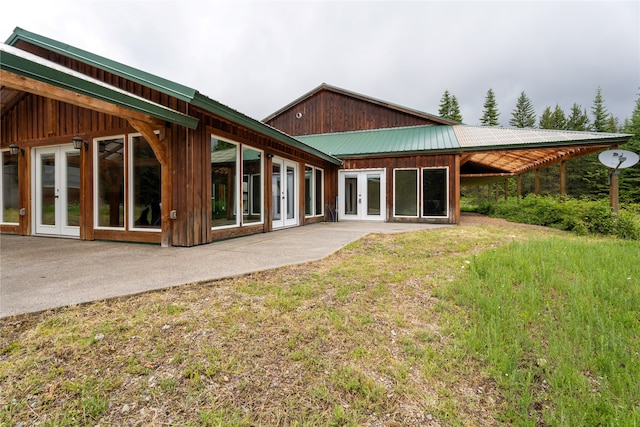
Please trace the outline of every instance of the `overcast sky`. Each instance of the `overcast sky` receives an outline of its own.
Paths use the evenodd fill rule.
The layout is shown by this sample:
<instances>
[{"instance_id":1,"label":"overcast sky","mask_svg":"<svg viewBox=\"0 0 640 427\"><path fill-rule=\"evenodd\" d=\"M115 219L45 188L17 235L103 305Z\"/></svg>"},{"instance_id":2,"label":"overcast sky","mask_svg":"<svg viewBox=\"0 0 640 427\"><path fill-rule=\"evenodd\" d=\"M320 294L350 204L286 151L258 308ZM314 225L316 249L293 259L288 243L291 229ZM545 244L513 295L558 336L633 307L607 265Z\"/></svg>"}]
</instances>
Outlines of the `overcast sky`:
<instances>
[{"instance_id":1,"label":"overcast sky","mask_svg":"<svg viewBox=\"0 0 640 427\"><path fill-rule=\"evenodd\" d=\"M348 90L436 115L442 95L446 89L458 98L464 123L478 125L487 91L491 87L496 94L501 125L507 125L519 95L523 90L534 103L538 117L546 106L560 105L567 113L575 102L590 112L598 85L601 89L607 110L622 121L631 116L640 88L640 2L474 1L470 2L328 1L145 1L20 1L3 2L0 37L4 42L16 26L126 64L188 86L255 119L262 119L324 82Z\"/></svg>"}]
</instances>

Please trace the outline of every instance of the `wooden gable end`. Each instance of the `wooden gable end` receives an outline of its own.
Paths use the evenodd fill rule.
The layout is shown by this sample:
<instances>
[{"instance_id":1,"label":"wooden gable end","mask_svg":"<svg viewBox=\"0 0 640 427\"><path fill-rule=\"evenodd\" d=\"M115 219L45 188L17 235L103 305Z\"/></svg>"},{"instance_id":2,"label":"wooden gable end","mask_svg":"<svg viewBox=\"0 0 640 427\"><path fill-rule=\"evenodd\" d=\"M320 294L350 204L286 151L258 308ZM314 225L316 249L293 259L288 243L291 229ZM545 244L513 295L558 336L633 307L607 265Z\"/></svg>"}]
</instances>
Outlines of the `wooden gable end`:
<instances>
[{"instance_id":1,"label":"wooden gable end","mask_svg":"<svg viewBox=\"0 0 640 427\"><path fill-rule=\"evenodd\" d=\"M420 125L440 125L441 123L420 115L411 113L385 103L364 97L357 97L350 94L328 89L322 89L303 99L266 121L267 124L292 136L340 132Z\"/></svg>"}]
</instances>

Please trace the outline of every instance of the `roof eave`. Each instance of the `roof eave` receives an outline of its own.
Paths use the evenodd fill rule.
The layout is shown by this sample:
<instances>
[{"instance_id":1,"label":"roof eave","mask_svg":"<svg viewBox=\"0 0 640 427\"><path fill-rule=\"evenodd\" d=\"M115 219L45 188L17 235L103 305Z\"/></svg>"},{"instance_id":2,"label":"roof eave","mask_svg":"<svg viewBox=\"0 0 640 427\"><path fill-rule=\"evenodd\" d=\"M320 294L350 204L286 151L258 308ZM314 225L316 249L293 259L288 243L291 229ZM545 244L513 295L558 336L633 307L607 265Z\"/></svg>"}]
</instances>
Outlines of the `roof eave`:
<instances>
[{"instance_id":1,"label":"roof eave","mask_svg":"<svg viewBox=\"0 0 640 427\"><path fill-rule=\"evenodd\" d=\"M72 46L57 41L25 30L21 28L16 27L11 35L4 44L14 46L20 41L24 41L39 47L44 48L86 64L141 84L181 100L189 102L193 97L196 91L188 87L109 59Z\"/></svg>"},{"instance_id":2,"label":"roof eave","mask_svg":"<svg viewBox=\"0 0 640 427\"><path fill-rule=\"evenodd\" d=\"M54 67L65 68L53 63L49 67L43 62L50 62L36 56L38 62L28 59L29 54L11 46L2 45L2 54L0 58L0 68L8 72L68 90L148 115L162 120L167 121L193 129L197 127L198 119L186 115L158 104L153 103L142 98L102 83L94 82L92 78L85 76L81 77L76 75L69 69L67 73Z\"/></svg>"},{"instance_id":3,"label":"roof eave","mask_svg":"<svg viewBox=\"0 0 640 427\"><path fill-rule=\"evenodd\" d=\"M193 106L201 108L209 112L220 116L226 119L269 137L300 149L338 166L343 165L340 159L308 145L280 131L257 120L251 118L206 96L196 92L193 100L191 103Z\"/></svg>"},{"instance_id":4,"label":"roof eave","mask_svg":"<svg viewBox=\"0 0 640 427\"><path fill-rule=\"evenodd\" d=\"M503 145L475 146L460 147L460 150L464 152L475 151L492 151L508 149L548 148L556 148L569 146L586 145L599 145L626 144L633 135L627 134L617 134L619 136L602 138L592 138L580 140L547 142L539 143L511 144Z\"/></svg>"}]
</instances>

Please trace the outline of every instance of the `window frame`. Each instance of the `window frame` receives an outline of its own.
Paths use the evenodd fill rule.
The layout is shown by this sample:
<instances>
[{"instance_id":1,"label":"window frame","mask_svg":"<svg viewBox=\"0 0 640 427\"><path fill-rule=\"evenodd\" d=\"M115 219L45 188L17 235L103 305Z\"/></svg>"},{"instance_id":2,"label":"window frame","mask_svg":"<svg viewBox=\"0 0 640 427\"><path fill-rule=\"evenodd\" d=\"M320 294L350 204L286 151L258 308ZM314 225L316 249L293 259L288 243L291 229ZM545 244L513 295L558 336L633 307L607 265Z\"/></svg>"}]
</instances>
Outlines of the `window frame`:
<instances>
[{"instance_id":1,"label":"window frame","mask_svg":"<svg viewBox=\"0 0 640 427\"><path fill-rule=\"evenodd\" d=\"M393 171L393 218L420 218L420 172L420 168L414 167L416 168L395 168ZM415 215L399 215L396 213L397 205L397 171L415 171L416 187L416 192L415 196L416 208Z\"/></svg>"},{"instance_id":2,"label":"window frame","mask_svg":"<svg viewBox=\"0 0 640 427\"><path fill-rule=\"evenodd\" d=\"M234 188L236 193L234 196L235 224L229 224L217 226L211 225L211 230L216 231L225 229L263 225L265 220L265 188L264 183L265 171L264 150L224 137L210 133L210 144L213 139L232 144L236 147L236 175L234 181ZM244 154L245 150L251 150L257 152L260 160L259 186L261 204L260 209L260 221L245 222L244 189L245 178L244 167ZM253 203L250 199L253 194L248 190L248 215L252 215L256 214ZM258 174L249 174L247 184L248 189L253 188L253 184ZM209 177L212 173L211 144L209 150ZM211 182L209 199L213 201L213 182Z\"/></svg>"},{"instance_id":3,"label":"window frame","mask_svg":"<svg viewBox=\"0 0 640 427\"><path fill-rule=\"evenodd\" d=\"M17 180L15 189L16 191L18 206L17 205L18 213L18 221L14 222L6 221L4 217L5 206L4 193L5 165L4 160L4 156L8 153L11 157L10 150L0 150L0 224L7 225L19 225L20 209L19 203L20 201L20 196L19 192L20 186L20 175L18 169L18 159L16 155L16 176Z\"/></svg>"},{"instance_id":4,"label":"window frame","mask_svg":"<svg viewBox=\"0 0 640 427\"><path fill-rule=\"evenodd\" d=\"M421 200L420 209L422 218L429 218L433 219L444 218L449 218L450 214L450 197L449 190L450 186L449 177L449 166L435 166L431 167L425 167L421 168L420 175L420 186L421 184L420 193ZM426 215L424 212L424 200L425 196L424 191L424 172L427 170L444 170L445 174L444 180L445 184L444 192L445 198L444 196L445 215Z\"/></svg>"},{"instance_id":5,"label":"window frame","mask_svg":"<svg viewBox=\"0 0 640 427\"><path fill-rule=\"evenodd\" d=\"M93 183L94 229L105 230L126 231L128 226L128 193L127 173L128 151L127 134L118 134L95 138L93 140L94 156ZM123 139L123 190L125 193L123 199L123 227L105 226L99 225L100 214L99 197L100 192L99 159L99 142L110 140Z\"/></svg>"},{"instance_id":6,"label":"window frame","mask_svg":"<svg viewBox=\"0 0 640 427\"><path fill-rule=\"evenodd\" d=\"M324 170L325 169L308 164L304 164L305 180L304 186L305 190L305 207L304 205L305 218L311 218L324 216ZM311 195L307 194L307 170L311 171L310 177L311 177L309 186ZM320 199L318 200L318 172L320 172L321 179L320 180ZM311 205L310 214L307 214L307 199L309 198ZM320 202L320 212L318 212L318 201Z\"/></svg>"},{"instance_id":7,"label":"window frame","mask_svg":"<svg viewBox=\"0 0 640 427\"><path fill-rule=\"evenodd\" d=\"M162 166L149 143L140 133L127 134L126 146L127 156L127 174L125 178L126 186L128 194L126 196L128 203L128 207L125 208L125 213L128 223L126 223L125 228L130 231L151 232L162 232L162 226L156 227L136 227L135 206L134 195L135 191L134 187L135 183L134 174L134 159L135 151L132 147L134 138L139 137L149 145L160 168L160 181L161 185L160 190L160 214L162 218ZM159 135L159 131L155 131L155 135Z\"/></svg>"}]
</instances>

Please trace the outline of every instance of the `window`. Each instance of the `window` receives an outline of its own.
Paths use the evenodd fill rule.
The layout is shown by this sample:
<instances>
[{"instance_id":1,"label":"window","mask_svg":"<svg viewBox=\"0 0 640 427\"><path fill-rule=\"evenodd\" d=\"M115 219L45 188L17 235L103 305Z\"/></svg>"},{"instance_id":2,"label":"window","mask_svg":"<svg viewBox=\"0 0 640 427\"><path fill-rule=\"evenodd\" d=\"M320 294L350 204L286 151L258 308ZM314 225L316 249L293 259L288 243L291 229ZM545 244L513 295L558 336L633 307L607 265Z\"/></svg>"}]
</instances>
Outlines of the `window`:
<instances>
[{"instance_id":1,"label":"window","mask_svg":"<svg viewBox=\"0 0 640 427\"><path fill-rule=\"evenodd\" d=\"M243 208L243 224L259 223L263 221L262 213L263 207L262 180L263 182L262 155L260 151L247 147L243 147L242 153L243 189L243 196L242 200Z\"/></svg>"},{"instance_id":2,"label":"window","mask_svg":"<svg viewBox=\"0 0 640 427\"><path fill-rule=\"evenodd\" d=\"M0 188L0 223L10 223L15 224L19 223L18 188L18 156L13 155L8 151L4 151L0 153Z\"/></svg>"},{"instance_id":3,"label":"window","mask_svg":"<svg viewBox=\"0 0 640 427\"><path fill-rule=\"evenodd\" d=\"M211 137L211 175L212 191L211 195L212 211L212 227L216 228L221 227L234 226L238 225L238 217L237 213L238 199L237 170L238 172L238 144L221 140Z\"/></svg>"},{"instance_id":4,"label":"window","mask_svg":"<svg viewBox=\"0 0 640 427\"><path fill-rule=\"evenodd\" d=\"M323 209L324 205L324 187L323 170L319 168L306 165L305 168L305 216L309 217L312 216L322 216L324 211Z\"/></svg>"},{"instance_id":5,"label":"window","mask_svg":"<svg viewBox=\"0 0 640 427\"><path fill-rule=\"evenodd\" d=\"M418 169L394 169L394 216L399 216L418 217Z\"/></svg>"},{"instance_id":6,"label":"window","mask_svg":"<svg viewBox=\"0 0 640 427\"><path fill-rule=\"evenodd\" d=\"M422 170L422 215L426 217L444 217L448 216L448 181L447 176L448 172L448 168L426 168Z\"/></svg>"},{"instance_id":7,"label":"window","mask_svg":"<svg viewBox=\"0 0 640 427\"><path fill-rule=\"evenodd\" d=\"M96 216L95 221L96 227L107 228L124 229L125 195L125 138L121 136L107 139L96 140L96 167L95 190Z\"/></svg>"},{"instance_id":8,"label":"window","mask_svg":"<svg viewBox=\"0 0 640 427\"><path fill-rule=\"evenodd\" d=\"M129 154L130 164L130 204L130 213L129 222L136 228L161 230L161 164L156 158L154 151L145 139L141 135L130 136Z\"/></svg>"},{"instance_id":9,"label":"window","mask_svg":"<svg viewBox=\"0 0 640 427\"><path fill-rule=\"evenodd\" d=\"M211 140L211 180L212 228L219 228L239 226L260 223L264 221L263 210L263 160L262 151L233 142L220 139L212 135Z\"/></svg>"}]
</instances>

